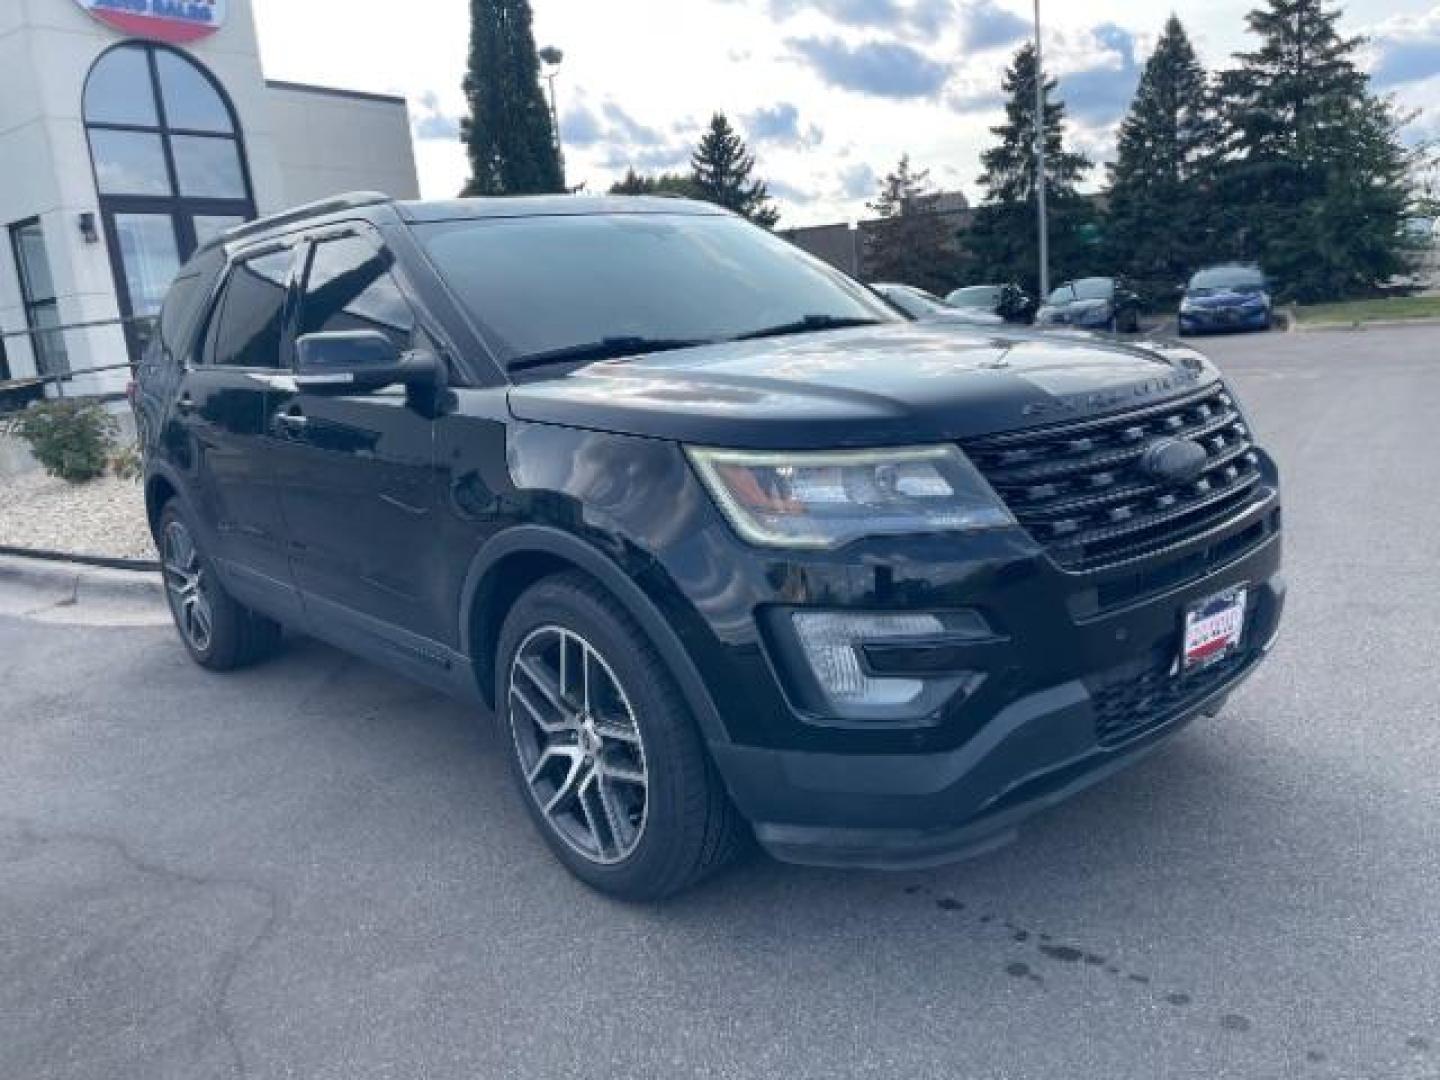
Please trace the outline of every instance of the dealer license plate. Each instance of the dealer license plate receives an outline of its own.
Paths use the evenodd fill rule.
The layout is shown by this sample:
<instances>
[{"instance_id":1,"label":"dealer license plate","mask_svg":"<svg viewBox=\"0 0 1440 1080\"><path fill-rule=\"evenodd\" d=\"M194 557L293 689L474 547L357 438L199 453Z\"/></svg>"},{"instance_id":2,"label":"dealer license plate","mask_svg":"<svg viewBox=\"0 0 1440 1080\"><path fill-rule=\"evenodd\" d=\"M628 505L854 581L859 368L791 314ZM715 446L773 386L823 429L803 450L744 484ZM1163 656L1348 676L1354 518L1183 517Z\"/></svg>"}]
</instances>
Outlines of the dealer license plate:
<instances>
[{"instance_id":1,"label":"dealer license plate","mask_svg":"<svg viewBox=\"0 0 1440 1080\"><path fill-rule=\"evenodd\" d=\"M1248 593L1247 587L1239 586L1198 602L1187 608L1185 615L1181 668L1182 672L1204 668L1229 656L1238 649L1243 635Z\"/></svg>"}]
</instances>

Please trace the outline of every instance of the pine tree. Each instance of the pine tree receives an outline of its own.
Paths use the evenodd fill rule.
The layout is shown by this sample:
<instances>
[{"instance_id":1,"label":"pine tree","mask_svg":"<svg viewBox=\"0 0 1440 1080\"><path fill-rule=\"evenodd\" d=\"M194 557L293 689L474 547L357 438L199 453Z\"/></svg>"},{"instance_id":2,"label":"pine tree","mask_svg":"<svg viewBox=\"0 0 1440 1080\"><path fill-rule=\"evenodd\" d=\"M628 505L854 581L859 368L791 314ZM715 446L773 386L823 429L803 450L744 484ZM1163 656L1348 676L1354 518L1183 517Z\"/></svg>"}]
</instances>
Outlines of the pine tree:
<instances>
[{"instance_id":1,"label":"pine tree","mask_svg":"<svg viewBox=\"0 0 1440 1080\"><path fill-rule=\"evenodd\" d=\"M1403 217L1408 203L1407 175L1412 159L1397 135L1402 120L1390 103L1373 95L1354 59L1363 39L1342 37L1335 26L1342 12L1326 6L1324 0L1270 0L1246 18L1251 31L1262 39L1259 49L1237 55L1240 66L1221 75L1226 133L1220 191L1231 216L1226 225L1234 237L1232 253L1261 261L1287 294L1303 301L1368 291L1404 269Z\"/></svg>"},{"instance_id":2,"label":"pine tree","mask_svg":"<svg viewBox=\"0 0 1440 1080\"><path fill-rule=\"evenodd\" d=\"M1157 300L1211 256L1212 178L1219 137L1219 125L1209 82L1180 21L1173 14L1143 71L1132 106L1119 131L1116 162L1110 166L1111 182L1104 243L1111 265L1123 268L1146 296Z\"/></svg>"},{"instance_id":3,"label":"pine tree","mask_svg":"<svg viewBox=\"0 0 1440 1080\"><path fill-rule=\"evenodd\" d=\"M755 166L755 159L723 113L718 112L713 115L709 125L692 157L691 179L697 197L729 209L766 228L773 228L779 220L779 212L773 207L764 181L750 179Z\"/></svg>"},{"instance_id":4,"label":"pine tree","mask_svg":"<svg viewBox=\"0 0 1440 1080\"><path fill-rule=\"evenodd\" d=\"M1037 176L1035 152L1036 80L1040 75L1033 44L1020 47L1001 84L1007 96L1005 123L991 128L999 142L981 155L984 172L979 180L986 196L964 236L967 270L972 281L1019 282L1032 291L1038 287ZM1044 78L1043 134L1046 151L1046 183L1051 277L1054 282L1090 270L1087 231L1094 217L1088 203L1077 194L1076 185L1092 164L1083 154L1064 150L1064 104L1054 98L1055 80Z\"/></svg>"},{"instance_id":5,"label":"pine tree","mask_svg":"<svg viewBox=\"0 0 1440 1080\"><path fill-rule=\"evenodd\" d=\"M866 276L877 281L903 283L937 291L946 291L954 285L956 252L940 217L930 208L926 196L931 194L928 170L912 171L909 154L901 157L896 170L885 176L876 199L866 204L879 220L867 226L864 233Z\"/></svg>"},{"instance_id":6,"label":"pine tree","mask_svg":"<svg viewBox=\"0 0 1440 1080\"><path fill-rule=\"evenodd\" d=\"M471 174L463 195L503 195L563 192L564 180L552 117L539 82L539 63L532 30L532 16L529 0L471 0L472 24L468 68L463 87L471 114L462 120L461 137L470 158Z\"/></svg>"}]
</instances>

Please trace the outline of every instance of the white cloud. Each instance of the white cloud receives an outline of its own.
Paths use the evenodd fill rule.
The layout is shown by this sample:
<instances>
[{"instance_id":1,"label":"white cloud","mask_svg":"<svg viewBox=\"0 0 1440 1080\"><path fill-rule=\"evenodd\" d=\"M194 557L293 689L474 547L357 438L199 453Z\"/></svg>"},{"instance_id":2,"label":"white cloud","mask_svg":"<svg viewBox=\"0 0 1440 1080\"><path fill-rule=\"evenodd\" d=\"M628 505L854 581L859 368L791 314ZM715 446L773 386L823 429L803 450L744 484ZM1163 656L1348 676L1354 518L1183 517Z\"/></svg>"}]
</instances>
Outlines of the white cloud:
<instances>
[{"instance_id":1,"label":"white cloud","mask_svg":"<svg viewBox=\"0 0 1440 1080\"><path fill-rule=\"evenodd\" d=\"M587 109L594 129L566 149L570 179L601 191L630 164L681 164L710 113L724 109L742 129L756 118L785 127L793 107L800 137L755 138L761 172L780 197L784 225L843 220L860 215L873 191L856 182L860 166L882 175L905 153L947 186L957 184L973 195L980 151L990 142L1000 76L1031 10L1026 0L584 0L533 0L537 43L561 46L567 55L558 81L561 113L569 120ZM408 0L403 9L348 0L253 0L268 76L407 95L420 133L415 147L425 196L449 197L464 184L464 148L448 135L465 108L461 88L468 35L468 4L462 0ZM1045 6L1047 63L1073 89L1077 136L1091 151L1111 145L1114 114L1125 106L1135 66L1143 62L1169 10L1135 0L1090 0L1085 4ZM833 41L849 57L916 56L921 67L902 86L927 89L916 97L886 96L830 86L785 43L789 40ZM1391 72L1413 70L1425 56L1393 49L1396 42L1427 40L1440 15L1434 0L1351 0L1342 23L1347 32L1370 32L1377 38L1376 64L1389 63ZM1176 0L1174 6L1208 65L1218 66L1249 44L1242 17L1257 0ZM1432 128L1440 99L1440 78L1393 83L1402 103L1427 109L1418 126ZM937 91L929 93L934 70L932 64L948 73ZM854 81L877 77L862 65ZM902 12L899 22L886 21L890 10Z\"/></svg>"}]
</instances>

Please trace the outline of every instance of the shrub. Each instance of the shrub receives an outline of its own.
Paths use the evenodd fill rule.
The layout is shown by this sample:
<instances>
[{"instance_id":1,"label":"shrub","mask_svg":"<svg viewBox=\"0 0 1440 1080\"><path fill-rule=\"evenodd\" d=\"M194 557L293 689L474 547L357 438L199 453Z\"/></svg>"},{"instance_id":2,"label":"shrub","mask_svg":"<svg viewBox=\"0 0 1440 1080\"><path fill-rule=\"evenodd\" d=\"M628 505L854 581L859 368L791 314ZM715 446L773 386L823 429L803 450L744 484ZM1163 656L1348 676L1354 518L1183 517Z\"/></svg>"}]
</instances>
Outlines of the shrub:
<instances>
[{"instance_id":1,"label":"shrub","mask_svg":"<svg viewBox=\"0 0 1440 1080\"><path fill-rule=\"evenodd\" d=\"M116 449L110 460L110 470L117 479L138 481L143 474L143 459L137 446L132 443L128 443Z\"/></svg>"},{"instance_id":2,"label":"shrub","mask_svg":"<svg viewBox=\"0 0 1440 1080\"><path fill-rule=\"evenodd\" d=\"M35 457L48 473L71 482L83 482L103 475L114 451L119 424L99 403L82 400L55 400L32 403L13 423L14 433L26 441Z\"/></svg>"}]
</instances>

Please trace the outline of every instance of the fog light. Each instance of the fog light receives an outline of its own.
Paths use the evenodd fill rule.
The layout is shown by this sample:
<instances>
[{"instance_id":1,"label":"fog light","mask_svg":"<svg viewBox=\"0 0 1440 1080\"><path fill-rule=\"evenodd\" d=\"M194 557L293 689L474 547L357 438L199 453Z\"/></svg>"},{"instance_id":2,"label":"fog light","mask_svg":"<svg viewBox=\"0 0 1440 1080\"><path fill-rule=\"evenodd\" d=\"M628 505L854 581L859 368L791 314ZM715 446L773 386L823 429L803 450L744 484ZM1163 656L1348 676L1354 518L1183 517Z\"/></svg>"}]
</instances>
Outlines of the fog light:
<instances>
[{"instance_id":1,"label":"fog light","mask_svg":"<svg viewBox=\"0 0 1440 1080\"><path fill-rule=\"evenodd\" d=\"M935 615L877 614L873 615L831 612L795 612L792 616L796 633L809 664L822 690L838 706L901 706L916 701L925 690L925 682L920 679L870 676L865 672L860 650L861 643L930 636L943 634L945 627Z\"/></svg>"}]
</instances>

